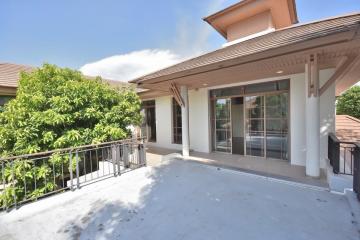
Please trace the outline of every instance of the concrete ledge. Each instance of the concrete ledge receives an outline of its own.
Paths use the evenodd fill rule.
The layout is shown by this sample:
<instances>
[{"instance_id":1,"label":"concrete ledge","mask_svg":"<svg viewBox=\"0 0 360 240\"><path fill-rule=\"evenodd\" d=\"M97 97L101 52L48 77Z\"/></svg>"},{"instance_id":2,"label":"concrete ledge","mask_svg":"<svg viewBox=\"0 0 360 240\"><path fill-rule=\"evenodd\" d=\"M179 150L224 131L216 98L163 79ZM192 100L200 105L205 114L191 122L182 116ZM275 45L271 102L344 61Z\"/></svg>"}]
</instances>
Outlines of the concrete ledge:
<instances>
[{"instance_id":1,"label":"concrete ledge","mask_svg":"<svg viewBox=\"0 0 360 240\"><path fill-rule=\"evenodd\" d=\"M326 161L327 173L327 179L329 186L330 190L336 192L344 193L346 189L352 189L353 181L353 177L349 175L338 174L334 174L333 171L333 169L329 162L330 161Z\"/></svg>"}]
</instances>

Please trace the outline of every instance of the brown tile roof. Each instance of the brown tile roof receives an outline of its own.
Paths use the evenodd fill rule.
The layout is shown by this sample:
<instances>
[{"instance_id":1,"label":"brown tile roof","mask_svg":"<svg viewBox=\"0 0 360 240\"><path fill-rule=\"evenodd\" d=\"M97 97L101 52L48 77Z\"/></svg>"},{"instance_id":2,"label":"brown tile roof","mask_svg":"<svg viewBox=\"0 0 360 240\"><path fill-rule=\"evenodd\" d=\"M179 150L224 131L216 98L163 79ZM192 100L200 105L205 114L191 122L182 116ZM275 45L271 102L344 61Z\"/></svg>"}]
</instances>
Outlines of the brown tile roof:
<instances>
[{"instance_id":1,"label":"brown tile roof","mask_svg":"<svg viewBox=\"0 0 360 240\"><path fill-rule=\"evenodd\" d=\"M0 86L2 87L6 87L17 88L18 86L18 81L20 76L20 72L23 71L30 72L36 68L34 67L19 64L7 63L0 63ZM128 83L119 81L102 78L104 82L106 82L111 86L116 87L120 87L131 86ZM85 76L89 79L94 79L97 77Z\"/></svg>"},{"instance_id":2,"label":"brown tile roof","mask_svg":"<svg viewBox=\"0 0 360 240\"><path fill-rule=\"evenodd\" d=\"M23 71L29 72L33 70L34 68L32 67L18 64L6 63L0 63L0 86L7 87L12 87L16 88L18 85L18 81L20 72Z\"/></svg>"},{"instance_id":3,"label":"brown tile roof","mask_svg":"<svg viewBox=\"0 0 360 240\"><path fill-rule=\"evenodd\" d=\"M340 140L352 142L360 142L360 120L356 118L352 117L348 115L336 115L336 135L339 139Z\"/></svg>"},{"instance_id":4,"label":"brown tile roof","mask_svg":"<svg viewBox=\"0 0 360 240\"><path fill-rule=\"evenodd\" d=\"M268 50L285 46L329 35L348 31L351 28L360 26L360 13L346 15L304 24L297 24L286 28L280 29L262 36L247 40L197 57L188 60L180 63L135 79L129 82L136 83L165 76L198 68L211 64L223 62L229 60L243 57Z\"/></svg>"}]
</instances>

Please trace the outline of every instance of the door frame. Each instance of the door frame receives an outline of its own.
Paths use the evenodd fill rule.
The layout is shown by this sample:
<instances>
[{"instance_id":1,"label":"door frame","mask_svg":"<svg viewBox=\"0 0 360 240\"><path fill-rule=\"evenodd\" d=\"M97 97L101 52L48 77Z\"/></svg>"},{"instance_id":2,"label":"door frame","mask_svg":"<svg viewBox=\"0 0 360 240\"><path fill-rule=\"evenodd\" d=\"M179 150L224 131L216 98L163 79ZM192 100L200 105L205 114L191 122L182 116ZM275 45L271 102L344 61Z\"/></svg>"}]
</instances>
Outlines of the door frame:
<instances>
[{"instance_id":1,"label":"door frame","mask_svg":"<svg viewBox=\"0 0 360 240\"><path fill-rule=\"evenodd\" d=\"M243 115L244 121L243 119L244 127L244 155L240 156L254 157L267 158L266 149L266 96L270 95L274 95L284 93L288 93L287 116L288 135L287 138L287 151L288 159L275 159L280 160L291 162L290 155L291 148L290 139L291 133L290 122L291 118L290 113L291 113L290 108L290 90L291 86L289 81L289 89L287 90L272 91L266 92L257 92L245 94L246 93L227 96L215 97L211 97L209 94L210 102L211 106L213 102L212 110L214 115L214 119L210 121L214 121L213 126L211 123L209 128L212 128L212 125L214 129L211 129L213 139L212 143L213 143L212 151L215 152L233 154L232 148L233 146L232 140L233 132L232 128L233 124L232 119L231 102L232 98L239 97L243 97L244 102L243 107L244 114ZM248 155L246 149L246 115L245 98L248 96L264 96L264 156L256 156ZM230 119L231 139L230 137L231 145L231 152L222 152L216 150L216 116L215 109L216 111L215 105L217 99L230 99ZM216 89L221 89L220 87Z\"/></svg>"}]
</instances>

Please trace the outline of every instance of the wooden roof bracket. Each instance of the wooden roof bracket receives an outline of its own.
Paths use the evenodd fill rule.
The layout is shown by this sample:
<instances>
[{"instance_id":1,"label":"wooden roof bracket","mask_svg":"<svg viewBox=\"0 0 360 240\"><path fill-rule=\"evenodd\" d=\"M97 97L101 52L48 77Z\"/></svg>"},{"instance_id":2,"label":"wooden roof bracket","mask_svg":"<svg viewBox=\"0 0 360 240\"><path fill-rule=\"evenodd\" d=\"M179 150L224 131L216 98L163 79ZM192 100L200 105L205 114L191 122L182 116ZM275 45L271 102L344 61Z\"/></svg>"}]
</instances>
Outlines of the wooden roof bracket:
<instances>
[{"instance_id":1,"label":"wooden roof bracket","mask_svg":"<svg viewBox=\"0 0 360 240\"><path fill-rule=\"evenodd\" d=\"M309 55L306 60L306 66L305 64L306 69L305 72L307 75L306 80L307 78L308 84L307 83L308 88L308 97L315 96L313 97L318 97L319 95L319 77L318 58L318 53L314 53Z\"/></svg>"},{"instance_id":2,"label":"wooden roof bracket","mask_svg":"<svg viewBox=\"0 0 360 240\"><path fill-rule=\"evenodd\" d=\"M184 102L182 98L179 90L175 83L172 80L170 83L170 87L169 89L177 103L182 107L185 106Z\"/></svg>"},{"instance_id":3,"label":"wooden roof bracket","mask_svg":"<svg viewBox=\"0 0 360 240\"><path fill-rule=\"evenodd\" d=\"M350 70L355 62L356 62L360 55L356 56L344 56L339 62L334 73L320 89L319 91L320 95L320 96L334 83L338 82L344 75L344 74Z\"/></svg>"}]
</instances>

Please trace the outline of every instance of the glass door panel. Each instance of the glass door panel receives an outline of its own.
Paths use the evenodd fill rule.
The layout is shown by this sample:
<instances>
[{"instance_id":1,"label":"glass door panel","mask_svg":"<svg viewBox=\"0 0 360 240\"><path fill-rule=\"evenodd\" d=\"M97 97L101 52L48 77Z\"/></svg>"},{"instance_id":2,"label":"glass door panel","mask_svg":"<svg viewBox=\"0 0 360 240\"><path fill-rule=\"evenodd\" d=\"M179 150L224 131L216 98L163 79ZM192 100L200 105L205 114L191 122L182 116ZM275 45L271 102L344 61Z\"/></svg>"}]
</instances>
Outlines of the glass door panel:
<instances>
[{"instance_id":1,"label":"glass door panel","mask_svg":"<svg viewBox=\"0 0 360 240\"><path fill-rule=\"evenodd\" d=\"M214 108L215 108L215 114L214 112L215 118L215 149L216 151L227 152L231 152L231 116L230 111L231 103L230 99L216 99Z\"/></svg>"},{"instance_id":2,"label":"glass door panel","mask_svg":"<svg viewBox=\"0 0 360 240\"><path fill-rule=\"evenodd\" d=\"M288 159L288 93L280 93L266 96L266 156L269 158L284 159Z\"/></svg>"},{"instance_id":3,"label":"glass door panel","mask_svg":"<svg viewBox=\"0 0 360 240\"><path fill-rule=\"evenodd\" d=\"M265 147L264 140L264 96L246 96L245 99L245 108L246 126L245 131L246 129L246 155L257 156L264 156L264 151Z\"/></svg>"},{"instance_id":4,"label":"glass door panel","mask_svg":"<svg viewBox=\"0 0 360 240\"><path fill-rule=\"evenodd\" d=\"M235 97L231 99L231 109L232 141L232 152L233 154L237 154L244 155L244 125L244 102L243 97Z\"/></svg>"}]
</instances>

